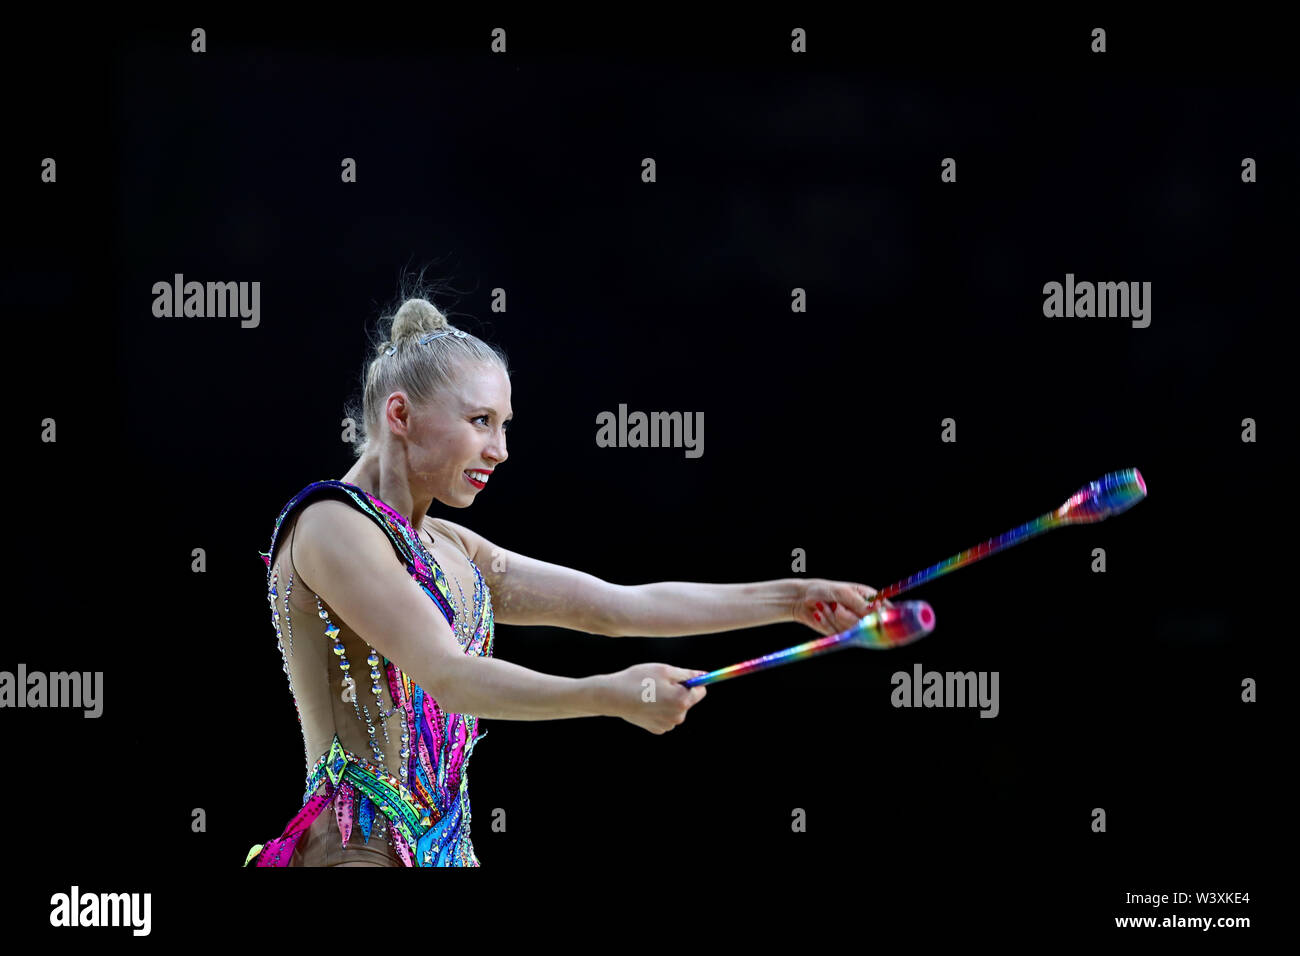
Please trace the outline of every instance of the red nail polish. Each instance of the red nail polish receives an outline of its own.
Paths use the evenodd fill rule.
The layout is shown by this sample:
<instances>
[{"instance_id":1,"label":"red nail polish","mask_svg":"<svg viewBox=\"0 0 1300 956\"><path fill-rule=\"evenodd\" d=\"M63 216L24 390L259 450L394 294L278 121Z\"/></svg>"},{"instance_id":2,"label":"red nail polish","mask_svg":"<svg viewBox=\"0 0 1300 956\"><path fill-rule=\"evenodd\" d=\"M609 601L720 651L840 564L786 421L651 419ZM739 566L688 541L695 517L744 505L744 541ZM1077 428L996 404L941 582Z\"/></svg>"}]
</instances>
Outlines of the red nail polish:
<instances>
[{"instance_id":1,"label":"red nail polish","mask_svg":"<svg viewBox=\"0 0 1300 956\"><path fill-rule=\"evenodd\" d=\"M823 603L821 602L817 602L815 606L820 610L824 609L823 608Z\"/></svg>"},{"instance_id":2,"label":"red nail polish","mask_svg":"<svg viewBox=\"0 0 1300 956\"><path fill-rule=\"evenodd\" d=\"M836 610L838 606L838 602L831 602L830 607L832 612Z\"/></svg>"}]
</instances>

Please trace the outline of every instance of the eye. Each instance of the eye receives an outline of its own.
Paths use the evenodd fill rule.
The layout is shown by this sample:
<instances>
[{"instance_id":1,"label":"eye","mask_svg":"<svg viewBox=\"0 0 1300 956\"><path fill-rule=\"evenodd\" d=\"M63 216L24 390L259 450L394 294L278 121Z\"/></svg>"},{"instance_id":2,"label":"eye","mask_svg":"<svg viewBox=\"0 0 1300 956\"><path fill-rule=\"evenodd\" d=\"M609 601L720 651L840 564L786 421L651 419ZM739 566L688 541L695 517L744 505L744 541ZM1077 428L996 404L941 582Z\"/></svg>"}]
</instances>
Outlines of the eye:
<instances>
[{"instance_id":1,"label":"eye","mask_svg":"<svg viewBox=\"0 0 1300 956\"><path fill-rule=\"evenodd\" d=\"M481 420L486 421L490 416L486 414L478 416L471 420L477 422ZM507 421L502 424L502 431L507 433L511 422Z\"/></svg>"}]
</instances>

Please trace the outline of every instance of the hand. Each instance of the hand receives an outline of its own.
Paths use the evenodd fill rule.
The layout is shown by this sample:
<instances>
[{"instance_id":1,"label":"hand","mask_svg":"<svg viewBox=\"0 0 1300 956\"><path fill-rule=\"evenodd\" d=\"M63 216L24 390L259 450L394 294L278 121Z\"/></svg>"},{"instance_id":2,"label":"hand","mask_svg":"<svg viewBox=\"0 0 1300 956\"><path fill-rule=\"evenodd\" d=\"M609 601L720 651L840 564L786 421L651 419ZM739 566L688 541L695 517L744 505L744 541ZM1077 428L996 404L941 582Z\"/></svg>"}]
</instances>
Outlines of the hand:
<instances>
[{"instance_id":1,"label":"hand","mask_svg":"<svg viewBox=\"0 0 1300 956\"><path fill-rule=\"evenodd\" d=\"M682 686L681 682L706 673L659 663L648 663L633 666L609 676L608 680L611 691L611 716L618 716L656 735L662 735L683 722L687 711L706 695L708 689L702 685L688 688Z\"/></svg>"},{"instance_id":2,"label":"hand","mask_svg":"<svg viewBox=\"0 0 1300 956\"><path fill-rule=\"evenodd\" d=\"M853 626L871 610L877 593L874 588L857 583L819 579L794 578L798 592L792 606L792 620L804 624L825 636L839 633ZM878 605L893 607L889 600L881 600Z\"/></svg>"}]
</instances>

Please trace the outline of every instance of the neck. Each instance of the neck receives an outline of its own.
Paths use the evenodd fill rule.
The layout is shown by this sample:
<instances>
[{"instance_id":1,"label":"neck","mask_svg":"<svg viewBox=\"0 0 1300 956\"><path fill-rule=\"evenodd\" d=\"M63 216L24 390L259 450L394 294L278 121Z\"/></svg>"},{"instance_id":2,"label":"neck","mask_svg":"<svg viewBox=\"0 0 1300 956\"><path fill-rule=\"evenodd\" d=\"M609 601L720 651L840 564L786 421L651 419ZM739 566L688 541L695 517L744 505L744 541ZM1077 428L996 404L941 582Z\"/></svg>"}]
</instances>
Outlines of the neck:
<instances>
[{"instance_id":1,"label":"neck","mask_svg":"<svg viewBox=\"0 0 1300 956\"><path fill-rule=\"evenodd\" d=\"M416 499L405 474L400 473L391 465L386 466L380 458L367 455L362 457L341 480L357 486L381 500L407 519L417 532L422 528L423 520L432 504L432 496Z\"/></svg>"}]
</instances>

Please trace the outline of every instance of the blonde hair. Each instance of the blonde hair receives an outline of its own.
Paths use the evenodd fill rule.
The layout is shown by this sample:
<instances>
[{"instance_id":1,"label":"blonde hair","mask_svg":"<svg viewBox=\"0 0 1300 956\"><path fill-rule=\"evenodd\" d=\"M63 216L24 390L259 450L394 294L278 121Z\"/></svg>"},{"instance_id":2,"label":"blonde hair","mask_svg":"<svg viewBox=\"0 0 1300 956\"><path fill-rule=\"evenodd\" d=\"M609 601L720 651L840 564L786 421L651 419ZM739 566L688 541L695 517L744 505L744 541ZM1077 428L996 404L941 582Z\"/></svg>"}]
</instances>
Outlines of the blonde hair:
<instances>
[{"instance_id":1,"label":"blonde hair","mask_svg":"<svg viewBox=\"0 0 1300 956\"><path fill-rule=\"evenodd\" d=\"M379 422L385 401L394 390L402 389L416 405L425 405L446 385L457 380L466 366L474 364L496 364L509 376L508 360L503 350L467 332L462 335L441 335L422 345L418 339L432 332L455 329L445 315L422 293L409 298L403 293L404 300L393 316L381 318L382 340L375 344L362 372L360 409L355 400L350 401L346 415L359 423L359 435L353 446L354 457L360 458L379 433Z\"/></svg>"}]
</instances>

